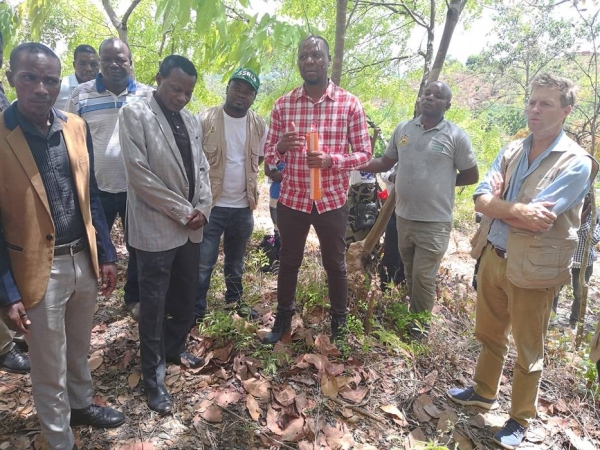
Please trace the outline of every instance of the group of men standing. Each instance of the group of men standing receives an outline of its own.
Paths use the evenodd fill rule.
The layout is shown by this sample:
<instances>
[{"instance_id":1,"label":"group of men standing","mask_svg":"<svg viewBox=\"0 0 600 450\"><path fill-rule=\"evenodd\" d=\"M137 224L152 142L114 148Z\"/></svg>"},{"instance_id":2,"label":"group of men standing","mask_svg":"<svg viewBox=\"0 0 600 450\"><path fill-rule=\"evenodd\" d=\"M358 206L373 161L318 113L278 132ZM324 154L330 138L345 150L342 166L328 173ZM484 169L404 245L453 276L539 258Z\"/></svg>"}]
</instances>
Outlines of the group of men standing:
<instances>
[{"instance_id":1,"label":"group of men standing","mask_svg":"<svg viewBox=\"0 0 600 450\"><path fill-rule=\"evenodd\" d=\"M117 214L123 219L130 254L124 298L133 314L139 316L141 366L148 406L162 415L171 411L173 405L164 384L166 364L186 362L194 368L203 365L202 359L185 351L185 341L193 319L202 320L206 310L206 296L223 235L227 302L241 308L243 260L258 200L257 174L262 160L273 166L285 163L276 215L281 241L276 320L263 342L274 344L291 331L297 282L308 232L312 224L319 238L331 305L331 329L334 340L344 339L346 330L347 288L345 241L348 213L346 204L350 171L384 172L396 164L396 218L400 252L405 266L411 313L431 312L435 299L435 277L449 241L455 186L474 184L480 175L467 133L443 117L451 105L451 91L444 82L430 82L419 102L420 116L398 125L384 156L373 160L365 113L358 98L331 82L328 75L331 59L326 39L310 35L299 45L297 63L304 84L279 99L272 109L270 127L250 109L261 85L257 74L246 68L236 70L229 81L224 104L204 111L197 120L186 110L199 74L191 61L175 54L162 60L154 89L136 82L131 75L132 54L127 44L117 39L104 40L97 55L91 46L79 46L75 53L75 75L62 82L60 61L48 47L34 43L21 44L12 51L7 77L18 98L0 117L0 305L4 321L15 331L24 334L29 345L33 394L42 429L52 449L74 449L72 425L115 427L124 423L125 415L111 408L92 405L92 382L87 360L99 275L102 295L109 295L116 286L116 253L109 234ZM535 411L543 358L543 343L556 286L564 283L573 249L573 230L577 230L582 202L599 165L563 133L562 125L575 100L570 81L547 74L535 79L527 112L531 136L506 146L475 193L475 207L489 218L490 229L481 232L483 254L479 271L476 336L484 344L475 374L475 388L450 390L451 399L462 404L494 408L511 327L518 351L511 418L493 439L505 448L517 448ZM6 354L17 370L29 371L29 361L11 344L0 343L0 362ZM322 198L310 198L309 171L320 170ZM319 133L319 148L307 151L306 133ZM60 93L66 113L54 106Z\"/></svg>"},{"instance_id":2,"label":"group of men standing","mask_svg":"<svg viewBox=\"0 0 600 450\"><path fill-rule=\"evenodd\" d=\"M33 395L43 432L52 449L76 449L71 425L85 425L107 428L120 426L126 418L120 411L91 404L93 389L87 358L100 274L102 295L109 296L116 285L116 253L109 234L118 214L123 220L129 257L124 301L139 322L141 365L148 406L160 414L171 412L172 404L164 383L167 362L199 367L204 360L184 351L197 299L205 298L219 247L220 236L225 232L227 299L238 303L242 297L241 279L244 256L253 225L252 212L258 201L257 175L267 130L266 123L250 110L260 84L257 74L247 69L237 70L230 79L225 106L206 111L198 120L184 108L190 100L199 74L191 61L175 54L162 61L153 88L139 83L132 78L132 53L125 42L112 38L102 42L98 53L88 45L77 46L74 57L75 74L61 79L61 63L52 50L39 43L20 44L12 51L7 77L18 98L12 105L4 100L0 129L0 306L2 310L0 361L3 369L19 373L31 372ZM24 335L29 347L29 357L18 349L9 328ZM206 249L200 249L205 226L209 221L215 225L207 229Z\"/></svg>"}]
</instances>

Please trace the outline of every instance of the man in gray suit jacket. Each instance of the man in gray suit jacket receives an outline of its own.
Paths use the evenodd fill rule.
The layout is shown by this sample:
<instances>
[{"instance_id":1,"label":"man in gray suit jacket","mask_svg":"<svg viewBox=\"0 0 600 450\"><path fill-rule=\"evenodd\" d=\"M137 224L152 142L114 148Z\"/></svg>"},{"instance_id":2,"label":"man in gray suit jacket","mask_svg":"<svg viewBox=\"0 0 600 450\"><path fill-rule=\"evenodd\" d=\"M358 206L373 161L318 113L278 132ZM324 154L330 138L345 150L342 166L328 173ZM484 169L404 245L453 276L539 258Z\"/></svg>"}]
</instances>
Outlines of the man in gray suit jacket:
<instances>
[{"instance_id":1,"label":"man in gray suit jacket","mask_svg":"<svg viewBox=\"0 0 600 450\"><path fill-rule=\"evenodd\" d=\"M210 211L212 199L208 175L209 166L201 147L194 118L185 108L190 99L197 79L197 72L193 64L183 56L171 55L163 61L156 76L157 90L146 99L123 107L119 117L119 136L126 172L128 193L126 218L127 242L136 249L140 297L139 329L142 373L149 407L163 415L171 411L171 401L164 384L166 362L180 363L185 359L190 367L197 367L205 363L202 359L184 351L186 338L190 327L198 281L199 265L199 246Z\"/></svg>"}]
</instances>

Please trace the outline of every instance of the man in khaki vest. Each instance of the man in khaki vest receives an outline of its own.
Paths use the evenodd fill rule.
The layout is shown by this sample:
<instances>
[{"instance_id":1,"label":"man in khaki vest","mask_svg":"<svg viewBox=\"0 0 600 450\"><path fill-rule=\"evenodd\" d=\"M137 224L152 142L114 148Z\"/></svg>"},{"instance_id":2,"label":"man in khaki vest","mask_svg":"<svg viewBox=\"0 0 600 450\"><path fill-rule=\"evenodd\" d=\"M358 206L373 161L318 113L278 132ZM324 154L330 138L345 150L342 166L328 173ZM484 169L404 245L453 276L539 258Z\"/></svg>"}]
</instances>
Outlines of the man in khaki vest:
<instances>
[{"instance_id":1,"label":"man in khaki vest","mask_svg":"<svg viewBox=\"0 0 600 450\"><path fill-rule=\"evenodd\" d=\"M4 321L12 330L25 334L30 351L32 392L42 430L51 449L66 450L76 449L71 425L83 425L107 428L120 426L124 421L123 414L111 408L92 405L93 387L87 359L100 273L102 279L101 294L110 295L116 284L116 255L104 216L94 175L92 141L86 123L78 117L52 108L60 89L60 60L48 47L37 43L24 43L12 49L7 79L16 91L18 101L9 107L0 117L0 312Z\"/></svg>"},{"instance_id":2,"label":"man in khaki vest","mask_svg":"<svg viewBox=\"0 0 600 450\"><path fill-rule=\"evenodd\" d=\"M497 400L504 362L509 349L508 335L512 331L517 353L513 374L510 418L492 439L503 448L514 449L522 443L529 425L535 417L544 355L544 344L554 296L562 284L570 281L569 267L576 244L583 200L598 170L596 161L564 133L563 124L575 104L575 88L570 80L550 74L542 74L533 79L526 113L530 135L524 139L512 142L501 150L488 173L474 193L475 209L485 215L475 247L481 251L477 280L476 338L483 344L474 375L474 387L449 389L448 396L457 403L491 409L499 407Z\"/></svg>"},{"instance_id":3,"label":"man in khaki vest","mask_svg":"<svg viewBox=\"0 0 600 450\"><path fill-rule=\"evenodd\" d=\"M213 199L211 212L200 247L199 285L195 308L195 321L202 320L206 312L207 298L212 272L218 258L220 240L223 235L224 263L224 271L226 288L225 302L240 308L243 292L242 279L244 258L247 244L254 227L253 210L257 207L258 197L257 181L259 166L263 160L263 149L267 133L267 127L263 119L250 109L256 97L260 84L258 76L250 69L240 68L233 73L227 86L225 104L202 111L199 117L199 135L205 155L210 165L210 180ZM243 307L242 312L252 318L256 318L256 313Z\"/></svg>"}]
</instances>

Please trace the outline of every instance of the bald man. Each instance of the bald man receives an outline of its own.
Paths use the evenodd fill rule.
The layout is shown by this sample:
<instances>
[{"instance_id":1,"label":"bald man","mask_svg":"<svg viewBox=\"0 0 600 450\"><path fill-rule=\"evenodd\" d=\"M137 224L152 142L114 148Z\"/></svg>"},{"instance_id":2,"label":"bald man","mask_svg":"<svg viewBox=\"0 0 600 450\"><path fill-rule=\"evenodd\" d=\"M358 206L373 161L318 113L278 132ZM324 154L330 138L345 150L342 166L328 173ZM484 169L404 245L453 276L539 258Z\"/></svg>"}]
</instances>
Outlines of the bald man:
<instances>
[{"instance_id":1,"label":"bald man","mask_svg":"<svg viewBox=\"0 0 600 450\"><path fill-rule=\"evenodd\" d=\"M398 163L395 182L396 202L396 217L399 250L405 267L411 313L423 313L418 323L412 324L408 331L413 338L420 339L426 336L429 328L429 315L433 308L436 296L436 276L442 259L448 247L456 187L475 184L479 179L478 169L469 138L463 130L456 125L444 119L445 112L451 107L452 92L446 83L437 81L429 84L419 100L420 116L412 120L400 123L396 128L383 157L372 160L359 170L370 172L385 172Z\"/></svg>"}]
</instances>

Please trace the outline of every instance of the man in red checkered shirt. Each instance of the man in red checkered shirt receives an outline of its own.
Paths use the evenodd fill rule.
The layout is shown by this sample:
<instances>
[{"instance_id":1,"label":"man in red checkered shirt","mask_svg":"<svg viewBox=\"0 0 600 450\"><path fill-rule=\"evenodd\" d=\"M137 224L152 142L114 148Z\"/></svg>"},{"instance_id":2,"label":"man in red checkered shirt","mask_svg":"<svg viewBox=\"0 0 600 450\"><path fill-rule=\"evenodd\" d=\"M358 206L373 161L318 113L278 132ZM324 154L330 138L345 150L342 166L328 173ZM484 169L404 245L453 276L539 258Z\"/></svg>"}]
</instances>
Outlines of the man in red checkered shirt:
<instances>
[{"instance_id":1,"label":"man in red checkered shirt","mask_svg":"<svg viewBox=\"0 0 600 450\"><path fill-rule=\"evenodd\" d=\"M276 319L272 331L265 336L264 343L275 343L291 330L291 319L295 311L295 294L300 266L303 258L305 242L311 225L315 228L320 243L323 265L327 274L331 312L332 335L335 340L346 327L347 281L345 257L345 238L348 215L346 204L350 171L365 164L372 157L365 113L358 99L329 80L327 72L331 61L327 40L318 36L308 36L299 45L297 64L304 84L277 100L272 110L270 127L264 151L266 164L276 165L281 159L285 164L277 212L281 241L280 263L278 277L278 303ZM322 199L310 200L310 168L321 168L322 186ZM315 131L319 133L319 151L307 152L306 133Z\"/></svg>"}]
</instances>

